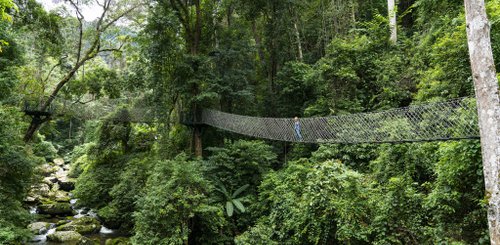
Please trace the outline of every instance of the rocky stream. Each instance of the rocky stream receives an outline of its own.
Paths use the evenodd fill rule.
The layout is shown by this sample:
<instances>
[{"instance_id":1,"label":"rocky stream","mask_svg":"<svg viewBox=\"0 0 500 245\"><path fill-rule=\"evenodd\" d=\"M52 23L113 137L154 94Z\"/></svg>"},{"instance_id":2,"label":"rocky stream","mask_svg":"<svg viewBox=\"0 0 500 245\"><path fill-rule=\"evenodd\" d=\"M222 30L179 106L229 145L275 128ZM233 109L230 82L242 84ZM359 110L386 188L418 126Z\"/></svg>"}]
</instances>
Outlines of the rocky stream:
<instances>
[{"instance_id":1,"label":"rocky stream","mask_svg":"<svg viewBox=\"0 0 500 245\"><path fill-rule=\"evenodd\" d=\"M124 237L119 231L108 229L102 225L95 211L84 207L78 207L78 200L73 198L71 191L75 188L75 179L68 177L70 165L61 158L57 158L51 162L41 166L40 171L44 178L39 184L33 185L25 202L36 222L32 223L28 226L34 236L28 245L46 245L59 244L78 245L85 244L94 245L98 244L107 245L130 244L128 238Z\"/></svg>"}]
</instances>

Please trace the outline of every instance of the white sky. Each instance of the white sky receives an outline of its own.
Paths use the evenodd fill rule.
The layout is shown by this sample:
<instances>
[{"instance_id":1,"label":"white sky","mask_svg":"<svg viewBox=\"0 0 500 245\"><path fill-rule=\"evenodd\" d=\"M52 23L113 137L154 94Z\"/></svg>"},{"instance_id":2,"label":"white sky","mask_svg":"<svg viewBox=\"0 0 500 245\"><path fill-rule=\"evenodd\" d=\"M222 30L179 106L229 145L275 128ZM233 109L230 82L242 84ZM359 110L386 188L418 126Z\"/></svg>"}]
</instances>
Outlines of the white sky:
<instances>
[{"instance_id":1,"label":"white sky","mask_svg":"<svg viewBox=\"0 0 500 245\"><path fill-rule=\"evenodd\" d=\"M82 14L83 14L86 21L91 21L99 17L102 12L101 8L94 4L89 6L85 6L82 10ZM49 11L55 8L65 4L64 1L60 0L35 0L38 2L42 4L47 11ZM68 6L68 10L72 10L74 8L72 8L68 5L65 6Z\"/></svg>"}]
</instances>

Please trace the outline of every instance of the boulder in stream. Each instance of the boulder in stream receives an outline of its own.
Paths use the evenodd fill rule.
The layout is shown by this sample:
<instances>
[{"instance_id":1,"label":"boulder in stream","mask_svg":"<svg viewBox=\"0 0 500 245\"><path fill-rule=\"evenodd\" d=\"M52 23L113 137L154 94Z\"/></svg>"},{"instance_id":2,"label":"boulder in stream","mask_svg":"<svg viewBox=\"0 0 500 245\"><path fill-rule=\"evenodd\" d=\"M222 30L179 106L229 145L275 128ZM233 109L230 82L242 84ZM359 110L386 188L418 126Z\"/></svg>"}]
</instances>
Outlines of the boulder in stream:
<instances>
[{"instance_id":1,"label":"boulder in stream","mask_svg":"<svg viewBox=\"0 0 500 245\"><path fill-rule=\"evenodd\" d=\"M33 196L27 196L24 200L24 202L31 204L37 203L38 201L37 197Z\"/></svg>"},{"instance_id":2,"label":"boulder in stream","mask_svg":"<svg viewBox=\"0 0 500 245\"><path fill-rule=\"evenodd\" d=\"M57 158L52 161L56 164L55 165L59 166L63 166L65 163L64 159L62 158Z\"/></svg>"},{"instance_id":3,"label":"boulder in stream","mask_svg":"<svg viewBox=\"0 0 500 245\"><path fill-rule=\"evenodd\" d=\"M56 227L58 227L69 223L73 220L69 219L62 219L64 220L60 220L56 223Z\"/></svg>"},{"instance_id":4,"label":"boulder in stream","mask_svg":"<svg viewBox=\"0 0 500 245\"><path fill-rule=\"evenodd\" d=\"M50 194L50 186L44 183L39 183L39 184L31 186L31 188L27 196L24 201L28 203L36 203L40 202L43 198L44 197L48 197Z\"/></svg>"},{"instance_id":5,"label":"boulder in stream","mask_svg":"<svg viewBox=\"0 0 500 245\"><path fill-rule=\"evenodd\" d=\"M38 208L39 214L46 214L62 216L67 216L74 215L74 211L72 209L70 204L68 203L64 203L57 202L53 203L45 203L39 206Z\"/></svg>"},{"instance_id":6,"label":"boulder in stream","mask_svg":"<svg viewBox=\"0 0 500 245\"><path fill-rule=\"evenodd\" d=\"M60 202L69 202L71 199L68 194L67 192L58 190L52 193L53 196L52 196L55 201Z\"/></svg>"},{"instance_id":7,"label":"boulder in stream","mask_svg":"<svg viewBox=\"0 0 500 245\"><path fill-rule=\"evenodd\" d=\"M52 176L50 177L44 177L42 183L46 184L50 187L52 188L55 183L57 183L57 178Z\"/></svg>"},{"instance_id":8,"label":"boulder in stream","mask_svg":"<svg viewBox=\"0 0 500 245\"><path fill-rule=\"evenodd\" d=\"M49 241L63 243L68 244L66 243L72 244L76 244L82 239L82 235L74 231L57 231L53 233L46 236Z\"/></svg>"},{"instance_id":9,"label":"boulder in stream","mask_svg":"<svg viewBox=\"0 0 500 245\"><path fill-rule=\"evenodd\" d=\"M44 183L40 183L32 186L30 191L29 196L41 196L48 197L51 189L50 186Z\"/></svg>"},{"instance_id":10,"label":"boulder in stream","mask_svg":"<svg viewBox=\"0 0 500 245\"><path fill-rule=\"evenodd\" d=\"M50 227L51 226L50 223L44 222L36 222L29 225L28 224L28 228L33 234L37 235L46 233L47 231Z\"/></svg>"},{"instance_id":11,"label":"boulder in stream","mask_svg":"<svg viewBox=\"0 0 500 245\"><path fill-rule=\"evenodd\" d=\"M96 218L90 217L85 216L74 220L71 222L60 226L55 230L60 231L75 231L81 234L85 235L87 234L98 233L101 227L100 223Z\"/></svg>"},{"instance_id":12,"label":"boulder in stream","mask_svg":"<svg viewBox=\"0 0 500 245\"><path fill-rule=\"evenodd\" d=\"M64 177L62 178L58 179L58 183L60 187L61 190L69 192L70 191L74 190L75 186L75 180L71 178Z\"/></svg>"}]
</instances>

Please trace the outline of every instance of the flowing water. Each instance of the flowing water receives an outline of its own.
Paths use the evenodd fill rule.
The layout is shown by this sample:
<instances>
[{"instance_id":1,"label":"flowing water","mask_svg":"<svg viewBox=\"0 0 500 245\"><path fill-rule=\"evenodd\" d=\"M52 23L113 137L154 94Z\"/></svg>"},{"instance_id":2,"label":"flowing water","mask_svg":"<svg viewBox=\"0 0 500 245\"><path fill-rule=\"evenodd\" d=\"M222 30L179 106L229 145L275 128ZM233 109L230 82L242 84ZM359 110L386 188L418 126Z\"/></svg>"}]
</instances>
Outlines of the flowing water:
<instances>
[{"instance_id":1,"label":"flowing water","mask_svg":"<svg viewBox=\"0 0 500 245\"><path fill-rule=\"evenodd\" d=\"M33 240L27 244L29 245L61 245L61 243L56 243L47 241L47 236L55 232L56 230L56 223L61 220L66 220L66 217L52 217L54 218L42 219L37 221L47 222L50 224L50 228L39 235L35 235L32 239ZM107 239L121 237L124 235L117 230L113 230L108 228L102 225L98 233L87 235L84 236L93 239L91 240L98 241L104 245ZM77 199L71 199L70 203L73 209L77 213L72 218L80 218L86 216L97 218L97 215L94 211L87 208L82 208L76 209L75 206ZM37 206L30 206L29 209L31 214L37 214Z\"/></svg>"},{"instance_id":2,"label":"flowing water","mask_svg":"<svg viewBox=\"0 0 500 245\"><path fill-rule=\"evenodd\" d=\"M55 243L47 240L47 236L56 232L56 224L61 221L70 220L81 218L86 216L98 219L97 214L93 209L77 207L78 200L73 198L68 201L75 215L73 215L71 219L66 216L60 217L56 216L38 215L39 211L36 204L31 204L26 207L32 215L36 217L35 222L45 222L49 224L47 229L46 227L41 228L38 235L34 235L31 241L26 244L33 245L59 245L63 243ZM99 243L104 245L106 240L112 238L123 237L122 233L116 230L113 230L103 226L102 225L98 233L83 236L91 239L96 242L99 241ZM56 172L51 174L48 178L55 178L56 180L51 183L56 186L57 179L63 179L67 177L69 168L60 166ZM70 199L74 196L69 192L65 192ZM36 190L36 186L31 188Z\"/></svg>"}]
</instances>

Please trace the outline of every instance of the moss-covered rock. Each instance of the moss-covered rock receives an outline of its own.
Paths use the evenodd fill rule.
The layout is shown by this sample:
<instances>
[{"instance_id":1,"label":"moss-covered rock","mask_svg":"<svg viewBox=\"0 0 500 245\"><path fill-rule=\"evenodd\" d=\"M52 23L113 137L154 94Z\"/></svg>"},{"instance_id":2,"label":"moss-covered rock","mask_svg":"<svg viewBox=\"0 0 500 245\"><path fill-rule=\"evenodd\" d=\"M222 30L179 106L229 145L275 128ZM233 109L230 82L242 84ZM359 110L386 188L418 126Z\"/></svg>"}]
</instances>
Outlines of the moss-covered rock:
<instances>
[{"instance_id":1,"label":"moss-covered rock","mask_svg":"<svg viewBox=\"0 0 500 245\"><path fill-rule=\"evenodd\" d=\"M38 210L40 214L46 214L62 216L70 215L74 215L74 211L72 209L70 204L68 203L55 202L53 203L45 203L39 206Z\"/></svg>"},{"instance_id":2,"label":"moss-covered rock","mask_svg":"<svg viewBox=\"0 0 500 245\"><path fill-rule=\"evenodd\" d=\"M57 158L53 160L54 164L58 166L63 166L65 164L65 160L62 158Z\"/></svg>"},{"instance_id":3,"label":"moss-covered rock","mask_svg":"<svg viewBox=\"0 0 500 245\"><path fill-rule=\"evenodd\" d=\"M48 235L47 236L47 240L49 241L62 243L75 244L79 242L82 238L82 235L74 231L57 231L53 233Z\"/></svg>"},{"instance_id":4,"label":"moss-covered rock","mask_svg":"<svg viewBox=\"0 0 500 245\"><path fill-rule=\"evenodd\" d=\"M59 191L54 192L53 194L53 198L58 202L68 202L72 199L69 196L69 194L67 192L58 190Z\"/></svg>"},{"instance_id":5,"label":"moss-covered rock","mask_svg":"<svg viewBox=\"0 0 500 245\"><path fill-rule=\"evenodd\" d=\"M50 190L51 190L50 186L44 183L41 183L31 186L30 193L29 191L28 195L37 199L40 199L40 197L48 197L50 194Z\"/></svg>"},{"instance_id":6,"label":"moss-covered rock","mask_svg":"<svg viewBox=\"0 0 500 245\"><path fill-rule=\"evenodd\" d=\"M82 237L82 239L76 244L79 245L99 245L101 244L99 240L91 239L86 237Z\"/></svg>"},{"instance_id":7,"label":"moss-covered rock","mask_svg":"<svg viewBox=\"0 0 500 245\"><path fill-rule=\"evenodd\" d=\"M28 228L32 233L33 234L37 235L45 233L50 227L50 224L46 222L36 222L29 225L28 224Z\"/></svg>"},{"instance_id":8,"label":"moss-covered rock","mask_svg":"<svg viewBox=\"0 0 500 245\"><path fill-rule=\"evenodd\" d=\"M55 182L56 184L57 182L57 178L56 178L52 176L48 177L44 177L42 182L46 184L50 187L52 188Z\"/></svg>"},{"instance_id":9,"label":"moss-covered rock","mask_svg":"<svg viewBox=\"0 0 500 245\"><path fill-rule=\"evenodd\" d=\"M69 223L73 220L67 219L63 219L65 220L60 220L56 223L56 227L58 227Z\"/></svg>"},{"instance_id":10,"label":"moss-covered rock","mask_svg":"<svg viewBox=\"0 0 500 245\"><path fill-rule=\"evenodd\" d=\"M83 217L76 219L69 223L60 226L55 230L60 231L75 231L83 235L95 233L99 232L101 225L97 219L90 217L85 216L87 217Z\"/></svg>"},{"instance_id":11,"label":"moss-covered rock","mask_svg":"<svg viewBox=\"0 0 500 245\"><path fill-rule=\"evenodd\" d=\"M129 239L130 238L120 237L118 238L110 239L106 240L105 245L130 245L132 244Z\"/></svg>"},{"instance_id":12,"label":"moss-covered rock","mask_svg":"<svg viewBox=\"0 0 500 245\"><path fill-rule=\"evenodd\" d=\"M66 177L62 177L64 178L58 178L58 183L60 187L61 190L68 191L68 192L74 190L75 186L75 182L76 182L74 179Z\"/></svg>"},{"instance_id":13,"label":"moss-covered rock","mask_svg":"<svg viewBox=\"0 0 500 245\"><path fill-rule=\"evenodd\" d=\"M46 177L48 177L52 174L56 173L59 169L59 167L50 165L46 163L42 165L41 165L37 168L37 172L38 172L42 175Z\"/></svg>"}]
</instances>

